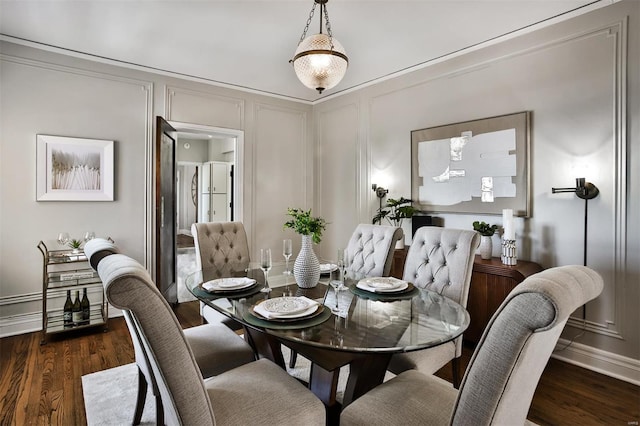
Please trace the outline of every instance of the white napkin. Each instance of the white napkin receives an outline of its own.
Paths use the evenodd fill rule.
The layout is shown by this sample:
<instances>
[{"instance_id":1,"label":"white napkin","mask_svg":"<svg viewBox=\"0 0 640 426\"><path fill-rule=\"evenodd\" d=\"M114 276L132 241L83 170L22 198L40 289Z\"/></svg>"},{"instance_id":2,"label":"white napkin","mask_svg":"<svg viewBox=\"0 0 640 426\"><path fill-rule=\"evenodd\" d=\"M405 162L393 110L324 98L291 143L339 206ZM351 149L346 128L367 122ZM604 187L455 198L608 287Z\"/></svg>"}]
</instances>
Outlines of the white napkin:
<instances>
[{"instance_id":1,"label":"white napkin","mask_svg":"<svg viewBox=\"0 0 640 426\"><path fill-rule=\"evenodd\" d=\"M263 303L256 304L253 308L255 312L264 317L270 319L277 319L298 318L310 315L316 311L319 304L317 301L308 298L304 296L301 296L296 298L308 304L308 308L302 311L291 313L278 313L269 311L263 307Z\"/></svg>"},{"instance_id":2,"label":"white napkin","mask_svg":"<svg viewBox=\"0 0 640 426\"><path fill-rule=\"evenodd\" d=\"M380 293L391 292L395 292L405 290L408 286L408 282L392 277L372 277L360 280L356 285L356 287L370 292Z\"/></svg>"},{"instance_id":3,"label":"white napkin","mask_svg":"<svg viewBox=\"0 0 640 426\"><path fill-rule=\"evenodd\" d=\"M212 280L202 284L203 288L208 291L229 291L242 289L250 286L254 284L257 280L246 277L232 277L228 278L223 278Z\"/></svg>"}]
</instances>

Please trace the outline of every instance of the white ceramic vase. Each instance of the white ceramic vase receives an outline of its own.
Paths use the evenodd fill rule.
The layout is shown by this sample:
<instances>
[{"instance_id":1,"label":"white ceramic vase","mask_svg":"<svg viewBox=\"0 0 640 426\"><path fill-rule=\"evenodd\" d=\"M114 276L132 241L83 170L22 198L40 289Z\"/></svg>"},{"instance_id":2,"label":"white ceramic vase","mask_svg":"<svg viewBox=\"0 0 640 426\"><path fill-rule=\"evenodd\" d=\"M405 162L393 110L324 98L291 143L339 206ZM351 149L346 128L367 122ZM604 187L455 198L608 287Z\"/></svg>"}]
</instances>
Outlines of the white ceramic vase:
<instances>
[{"instance_id":1,"label":"white ceramic vase","mask_svg":"<svg viewBox=\"0 0 640 426\"><path fill-rule=\"evenodd\" d=\"M313 250L312 243L313 245L312 236L310 235L302 235L302 244L301 249L295 261L293 271L294 277L298 286L301 288L312 288L316 286L320 277L320 266L319 261Z\"/></svg>"},{"instance_id":2,"label":"white ceramic vase","mask_svg":"<svg viewBox=\"0 0 640 426\"><path fill-rule=\"evenodd\" d=\"M492 244L492 237L490 236L481 236L481 242L480 240L479 250L481 258L487 260L492 258L493 245Z\"/></svg>"}]
</instances>

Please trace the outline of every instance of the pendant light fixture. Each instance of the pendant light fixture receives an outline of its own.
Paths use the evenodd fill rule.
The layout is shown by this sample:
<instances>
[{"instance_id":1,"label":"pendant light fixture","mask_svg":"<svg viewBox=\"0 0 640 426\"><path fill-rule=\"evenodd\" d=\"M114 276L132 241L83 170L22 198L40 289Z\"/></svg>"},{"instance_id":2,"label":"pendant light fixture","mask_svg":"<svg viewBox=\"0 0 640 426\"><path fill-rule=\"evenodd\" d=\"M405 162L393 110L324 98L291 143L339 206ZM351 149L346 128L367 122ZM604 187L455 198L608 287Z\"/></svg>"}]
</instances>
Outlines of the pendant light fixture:
<instances>
[{"instance_id":1,"label":"pendant light fixture","mask_svg":"<svg viewBox=\"0 0 640 426\"><path fill-rule=\"evenodd\" d=\"M342 45L332 35L326 4L329 0L315 0L293 58L289 62L293 64L296 75L305 86L316 90L320 93L337 85L344 76L348 65L348 59ZM320 4L320 33L306 37L307 32L313 18L317 4ZM323 33L323 17L326 25L326 34Z\"/></svg>"}]
</instances>

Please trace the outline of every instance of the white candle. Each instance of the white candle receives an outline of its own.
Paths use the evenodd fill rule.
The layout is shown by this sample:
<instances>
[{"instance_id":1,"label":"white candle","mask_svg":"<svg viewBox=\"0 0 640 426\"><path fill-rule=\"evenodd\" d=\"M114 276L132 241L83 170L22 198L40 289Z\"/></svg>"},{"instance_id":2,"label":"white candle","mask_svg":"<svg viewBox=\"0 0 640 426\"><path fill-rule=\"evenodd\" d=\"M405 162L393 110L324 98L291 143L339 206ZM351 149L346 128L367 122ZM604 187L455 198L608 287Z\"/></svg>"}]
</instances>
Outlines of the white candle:
<instances>
[{"instance_id":1,"label":"white candle","mask_svg":"<svg viewBox=\"0 0 640 426\"><path fill-rule=\"evenodd\" d=\"M513 209L503 209L503 226L504 230L503 239L508 240L515 240L515 233L513 219Z\"/></svg>"}]
</instances>

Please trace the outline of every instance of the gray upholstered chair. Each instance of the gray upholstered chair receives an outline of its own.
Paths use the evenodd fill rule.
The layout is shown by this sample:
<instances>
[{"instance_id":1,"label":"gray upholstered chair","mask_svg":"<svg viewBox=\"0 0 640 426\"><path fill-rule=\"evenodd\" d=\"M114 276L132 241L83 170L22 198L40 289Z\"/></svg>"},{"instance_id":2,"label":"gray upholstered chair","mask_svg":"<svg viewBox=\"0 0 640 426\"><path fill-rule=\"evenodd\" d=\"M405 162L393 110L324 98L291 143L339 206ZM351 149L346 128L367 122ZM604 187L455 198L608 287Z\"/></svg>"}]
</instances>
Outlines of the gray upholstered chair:
<instances>
[{"instance_id":1,"label":"gray upholstered chair","mask_svg":"<svg viewBox=\"0 0 640 426\"><path fill-rule=\"evenodd\" d=\"M429 289L447 297L466 307L475 253L481 237L475 231L426 226L417 229L407 255L404 268L403 279L419 287ZM453 341L428 349L394 355L391 359L388 369L393 373L398 374L409 369L416 369L426 374L432 374L451 361L453 370L454 386L458 387L460 382L459 359L462 353L462 335Z\"/></svg>"},{"instance_id":2,"label":"gray upholstered chair","mask_svg":"<svg viewBox=\"0 0 640 426\"><path fill-rule=\"evenodd\" d=\"M191 230L194 240L196 256L196 269L210 268L216 270L218 278L233 276L238 272L242 272L248 269L250 261L250 256L246 233L242 222L203 222L192 224ZM239 328L238 324L200 301L200 309L202 317L210 324L223 323L233 329Z\"/></svg>"},{"instance_id":3,"label":"gray upholstered chair","mask_svg":"<svg viewBox=\"0 0 640 426\"><path fill-rule=\"evenodd\" d=\"M255 360L255 356L251 347L240 337L227 327L219 324L213 325L207 324L189 328L183 331L186 339L194 355L203 377L211 377ZM154 396L156 404L156 424L163 424L163 404L157 383L152 371L148 355L144 351L140 333L129 311L124 310L123 314L129 330L134 348L135 358L138 369L138 393L133 422L134 426L140 423L148 389L150 388ZM100 263L104 257L119 253L119 249L113 242L97 238L85 243L84 251L91 266L97 270Z\"/></svg>"},{"instance_id":4,"label":"gray upholstered chair","mask_svg":"<svg viewBox=\"0 0 640 426\"><path fill-rule=\"evenodd\" d=\"M147 271L137 261L121 254L113 254L102 259L98 265L98 272L104 286L107 299L114 307L129 311L138 331L143 348L147 355L162 398L166 424L173 425L247 425L251 424L306 425L325 425L325 408L321 401L300 383L271 361L263 359L246 364L211 378L204 380L194 354L180 325L171 308L153 283Z\"/></svg>"},{"instance_id":5,"label":"gray upholstered chair","mask_svg":"<svg viewBox=\"0 0 640 426\"><path fill-rule=\"evenodd\" d=\"M359 277L378 277L389 276L391 269L395 244L399 240L404 236L402 228L392 226L364 224L359 224L354 231L349 241L345 251L345 256L347 260L347 271L350 276Z\"/></svg>"},{"instance_id":6,"label":"gray upholstered chair","mask_svg":"<svg viewBox=\"0 0 640 426\"><path fill-rule=\"evenodd\" d=\"M540 377L570 314L576 309L599 295L603 287L602 278L594 271L584 266L564 266L543 271L526 279L511 292L491 319L472 357L459 391L440 378L413 370L405 372L372 390L345 408L341 415L341 426L358 425L523 425Z\"/></svg>"}]
</instances>

